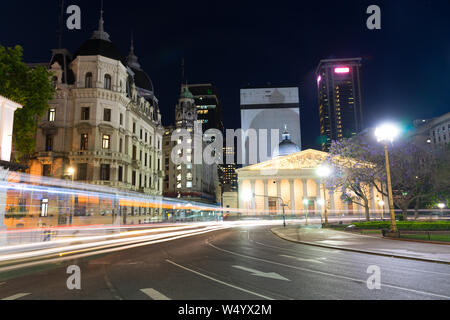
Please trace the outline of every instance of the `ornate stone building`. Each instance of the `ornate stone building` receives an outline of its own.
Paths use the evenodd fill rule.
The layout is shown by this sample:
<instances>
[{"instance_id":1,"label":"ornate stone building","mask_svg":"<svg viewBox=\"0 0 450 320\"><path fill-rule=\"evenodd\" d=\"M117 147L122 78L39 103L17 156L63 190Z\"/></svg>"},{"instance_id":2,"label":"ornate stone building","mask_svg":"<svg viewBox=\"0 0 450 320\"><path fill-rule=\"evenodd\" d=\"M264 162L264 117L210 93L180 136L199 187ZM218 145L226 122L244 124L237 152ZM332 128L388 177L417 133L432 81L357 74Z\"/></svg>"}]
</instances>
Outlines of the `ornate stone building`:
<instances>
[{"instance_id":1,"label":"ornate stone building","mask_svg":"<svg viewBox=\"0 0 450 320\"><path fill-rule=\"evenodd\" d=\"M73 56L65 49L54 49L50 67L54 75L53 81L56 88L55 98L50 103L50 108L45 116L39 120L36 136L36 154L30 165L30 173L38 175L75 180L92 184L108 186L123 190L130 190L152 195L162 195L163 166L162 147L163 128L161 124L161 116L151 80L141 67L135 54L133 41L128 58L124 59L103 28L104 20L102 11L98 30L94 32L91 38L82 44Z\"/></svg>"}]
</instances>

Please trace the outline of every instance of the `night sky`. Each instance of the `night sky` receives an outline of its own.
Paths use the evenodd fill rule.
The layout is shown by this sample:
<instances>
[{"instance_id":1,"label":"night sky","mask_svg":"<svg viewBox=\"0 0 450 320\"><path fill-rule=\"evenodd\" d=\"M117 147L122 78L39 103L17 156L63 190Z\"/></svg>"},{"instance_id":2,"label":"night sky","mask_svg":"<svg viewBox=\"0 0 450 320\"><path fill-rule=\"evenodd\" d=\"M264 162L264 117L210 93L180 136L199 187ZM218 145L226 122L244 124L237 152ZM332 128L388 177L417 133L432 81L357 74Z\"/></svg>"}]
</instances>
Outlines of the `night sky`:
<instances>
[{"instance_id":1,"label":"night sky","mask_svg":"<svg viewBox=\"0 0 450 320\"><path fill-rule=\"evenodd\" d=\"M394 119L406 124L416 118L430 118L450 111L450 0L390 0L270 1L140 1L136 0L118 1L105 0L104 9L105 30L124 56L128 55L131 29L134 33L135 51L142 66L153 80L165 124L173 123L174 109L180 91L181 73L181 58L185 59L187 79L189 83L212 83L217 86L224 112L223 116L226 129L240 127L239 89L247 85L259 86L267 84L300 86L302 138L304 147L314 147L317 143L319 128L316 81L314 71L320 59L363 57L362 77L364 110L366 126L372 126L384 119ZM50 49L57 47L59 1L55 0L2 2L0 16L0 43L5 46L23 45L26 62L48 62L51 57ZM64 31L63 46L73 52L97 29L101 0L66 0L66 5L78 4L82 11L82 31ZM380 5L382 14L382 30L371 31L366 28L366 8L372 4Z\"/></svg>"}]
</instances>

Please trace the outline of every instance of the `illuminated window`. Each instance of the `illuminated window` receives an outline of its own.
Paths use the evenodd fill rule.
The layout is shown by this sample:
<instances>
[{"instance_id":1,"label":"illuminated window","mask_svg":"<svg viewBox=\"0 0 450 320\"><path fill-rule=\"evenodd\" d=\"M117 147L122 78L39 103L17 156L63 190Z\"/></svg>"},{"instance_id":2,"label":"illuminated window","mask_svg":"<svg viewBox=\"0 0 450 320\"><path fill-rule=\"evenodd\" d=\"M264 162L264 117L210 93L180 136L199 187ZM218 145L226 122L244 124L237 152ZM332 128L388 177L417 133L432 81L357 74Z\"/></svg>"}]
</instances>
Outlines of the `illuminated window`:
<instances>
[{"instance_id":1,"label":"illuminated window","mask_svg":"<svg viewBox=\"0 0 450 320\"><path fill-rule=\"evenodd\" d=\"M40 216L43 217L48 217L48 201L49 203L48 199L42 199L41 202L41 211Z\"/></svg>"},{"instance_id":2,"label":"illuminated window","mask_svg":"<svg viewBox=\"0 0 450 320\"><path fill-rule=\"evenodd\" d=\"M110 147L111 137L112 136L104 134L106 135L103 135L102 140L102 148L105 149L110 149Z\"/></svg>"},{"instance_id":3,"label":"illuminated window","mask_svg":"<svg viewBox=\"0 0 450 320\"><path fill-rule=\"evenodd\" d=\"M82 134L81 137L80 146L80 150L83 151L88 150L88 134Z\"/></svg>"},{"instance_id":4,"label":"illuminated window","mask_svg":"<svg viewBox=\"0 0 450 320\"><path fill-rule=\"evenodd\" d=\"M188 188L192 188L192 181L187 181L186 186Z\"/></svg>"},{"instance_id":5,"label":"illuminated window","mask_svg":"<svg viewBox=\"0 0 450 320\"><path fill-rule=\"evenodd\" d=\"M50 110L49 108L48 115L48 121L50 122L54 122L55 120L56 114L56 110L55 108L51 108Z\"/></svg>"}]
</instances>

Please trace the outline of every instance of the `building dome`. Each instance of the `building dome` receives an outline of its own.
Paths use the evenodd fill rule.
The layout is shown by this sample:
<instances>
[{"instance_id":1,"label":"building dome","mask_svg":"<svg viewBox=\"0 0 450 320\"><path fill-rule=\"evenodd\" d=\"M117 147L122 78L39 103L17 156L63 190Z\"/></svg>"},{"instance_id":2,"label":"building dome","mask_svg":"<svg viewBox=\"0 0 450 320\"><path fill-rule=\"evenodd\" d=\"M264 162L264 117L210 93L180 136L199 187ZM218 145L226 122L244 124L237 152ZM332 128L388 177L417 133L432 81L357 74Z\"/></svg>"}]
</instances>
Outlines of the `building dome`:
<instances>
[{"instance_id":1,"label":"building dome","mask_svg":"<svg viewBox=\"0 0 450 320\"><path fill-rule=\"evenodd\" d=\"M114 44L110 41L108 33L104 31L103 9L101 13L98 30L94 31L92 36L90 40L85 41L75 53L75 58L78 56L93 56L98 55L109 58L114 60L118 60L124 63L124 59Z\"/></svg>"},{"instance_id":2,"label":"building dome","mask_svg":"<svg viewBox=\"0 0 450 320\"><path fill-rule=\"evenodd\" d=\"M277 150L275 150L274 154L274 158L285 156L301 151L299 147L294 143L290 140L290 135L288 131L287 132L287 127L285 127L285 130L282 136L282 140Z\"/></svg>"},{"instance_id":3,"label":"building dome","mask_svg":"<svg viewBox=\"0 0 450 320\"><path fill-rule=\"evenodd\" d=\"M141 66L138 61L138 57L135 55L134 50L134 41L132 37L130 52L127 58L127 64L133 72L134 74L134 79L136 87L152 92L154 92L154 89L153 84L150 78L146 72L141 68Z\"/></svg>"}]
</instances>

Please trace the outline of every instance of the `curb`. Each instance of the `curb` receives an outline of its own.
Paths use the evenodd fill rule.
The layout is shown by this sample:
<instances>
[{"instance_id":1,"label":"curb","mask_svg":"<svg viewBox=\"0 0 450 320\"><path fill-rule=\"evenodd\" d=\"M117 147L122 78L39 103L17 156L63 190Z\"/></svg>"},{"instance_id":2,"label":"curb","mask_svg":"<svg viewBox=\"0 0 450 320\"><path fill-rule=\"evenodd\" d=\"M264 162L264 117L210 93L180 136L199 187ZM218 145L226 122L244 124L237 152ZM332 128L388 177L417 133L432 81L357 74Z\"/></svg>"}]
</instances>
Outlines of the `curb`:
<instances>
[{"instance_id":1,"label":"curb","mask_svg":"<svg viewBox=\"0 0 450 320\"><path fill-rule=\"evenodd\" d=\"M319 244L311 242L293 240L286 237L276 232L272 228L270 230L273 234L282 239L290 242L319 247L338 250L358 253L374 255L395 258L413 260L417 261L426 262L436 263L450 265L450 261L446 261L429 259L409 256L395 255L380 252L372 251L367 251L358 249L348 248L333 246Z\"/></svg>"}]
</instances>

